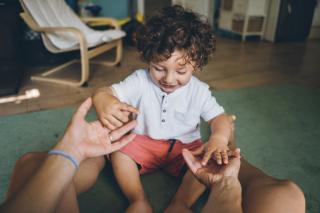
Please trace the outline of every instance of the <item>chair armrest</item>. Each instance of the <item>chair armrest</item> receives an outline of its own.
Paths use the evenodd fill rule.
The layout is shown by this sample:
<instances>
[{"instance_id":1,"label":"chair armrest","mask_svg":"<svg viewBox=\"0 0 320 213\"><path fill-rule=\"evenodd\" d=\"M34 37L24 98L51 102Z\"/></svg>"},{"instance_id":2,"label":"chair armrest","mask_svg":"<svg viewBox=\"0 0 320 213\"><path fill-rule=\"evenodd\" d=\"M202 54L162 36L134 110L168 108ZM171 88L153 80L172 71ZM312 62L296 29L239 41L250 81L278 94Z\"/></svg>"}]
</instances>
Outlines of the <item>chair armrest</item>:
<instances>
[{"instance_id":1,"label":"chair armrest","mask_svg":"<svg viewBox=\"0 0 320 213\"><path fill-rule=\"evenodd\" d=\"M90 25L90 24L93 25L110 25L114 27L114 28L118 30L120 29L120 25L118 23L116 19L108 17L84 17L86 18L81 18L82 21Z\"/></svg>"}]
</instances>

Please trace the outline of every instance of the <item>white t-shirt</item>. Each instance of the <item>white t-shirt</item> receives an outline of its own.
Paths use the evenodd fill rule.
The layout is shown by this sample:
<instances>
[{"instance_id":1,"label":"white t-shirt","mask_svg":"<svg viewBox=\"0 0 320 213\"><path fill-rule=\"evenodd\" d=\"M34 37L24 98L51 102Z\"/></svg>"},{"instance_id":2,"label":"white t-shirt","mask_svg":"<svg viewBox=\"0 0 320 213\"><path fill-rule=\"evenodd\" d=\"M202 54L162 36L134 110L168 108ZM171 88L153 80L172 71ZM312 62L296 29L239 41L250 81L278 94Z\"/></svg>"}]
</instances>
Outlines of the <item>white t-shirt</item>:
<instances>
[{"instance_id":1,"label":"white t-shirt","mask_svg":"<svg viewBox=\"0 0 320 213\"><path fill-rule=\"evenodd\" d=\"M124 80L119 83L112 85L112 89L120 101L131 105L139 109L139 113L137 117L138 124L134 130L135 133L148 136L154 139L177 139L184 143L190 143L200 138L200 134L199 125L201 116L207 122L225 111L216 101L212 95L208 85L193 76L188 83L169 94L162 91L151 79L149 72L143 69L140 69L131 74Z\"/></svg>"}]
</instances>

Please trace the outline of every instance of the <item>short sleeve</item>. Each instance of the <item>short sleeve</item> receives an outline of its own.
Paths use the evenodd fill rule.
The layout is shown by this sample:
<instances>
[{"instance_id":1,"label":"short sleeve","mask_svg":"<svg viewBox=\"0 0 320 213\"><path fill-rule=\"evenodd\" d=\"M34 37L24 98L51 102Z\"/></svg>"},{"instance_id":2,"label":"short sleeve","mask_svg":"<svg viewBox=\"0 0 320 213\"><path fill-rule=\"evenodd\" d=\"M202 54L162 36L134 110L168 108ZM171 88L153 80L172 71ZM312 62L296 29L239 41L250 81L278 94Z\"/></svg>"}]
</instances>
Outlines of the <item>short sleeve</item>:
<instances>
[{"instance_id":1,"label":"short sleeve","mask_svg":"<svg viewBox=\"0 0 320 213\"><path fill-rule=\"evenodd\" d=\"M116 96L118 97L120 101L131 105L136 106L137 102L141 97L142 96L143 86L146 85L145 78L146 75L144 70L138 70L131 74L122 81L118 83L112 85L111 87Z\"/></svg>"},{"instance_id":2,"label":"short sleeve","mask_svg":"<svg viewBox=\"0 0 320 213\"><path fill-rule=\"evenodd\" d=\"M211 95L211 90L210 92L209 87L208 87L203 91L203 95L202 97L204 102L203 103L201 110L201 117L206 121L208 121L223 113L224 113L224 108L217 103L216 98Z\"/></svg>"}]
</instances>

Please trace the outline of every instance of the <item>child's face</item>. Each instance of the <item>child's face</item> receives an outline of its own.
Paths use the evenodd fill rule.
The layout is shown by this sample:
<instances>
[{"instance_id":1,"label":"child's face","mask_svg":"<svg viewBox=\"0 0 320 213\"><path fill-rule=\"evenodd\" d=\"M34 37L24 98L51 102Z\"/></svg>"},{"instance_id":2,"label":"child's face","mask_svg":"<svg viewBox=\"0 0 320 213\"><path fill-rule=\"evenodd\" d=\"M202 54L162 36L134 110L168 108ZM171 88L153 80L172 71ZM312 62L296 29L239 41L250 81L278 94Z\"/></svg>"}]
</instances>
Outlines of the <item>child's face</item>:
<instances>
[{"instance_id":1,"label":"child's face","mask_svg":"<svg viewBox=\"0 0 320 213\"><path fill-rule=\"evenodd\" d=\"M187 84L190 80L192 76L194 70L194 66L190 63L186 63L185 61L183 52L176 50L172 54L168 60L159 62L150 62L149 69L150 75L154 83L159 86L161 90L167 93L172 93L177 89Z\"/></svg>"}]
</instances>

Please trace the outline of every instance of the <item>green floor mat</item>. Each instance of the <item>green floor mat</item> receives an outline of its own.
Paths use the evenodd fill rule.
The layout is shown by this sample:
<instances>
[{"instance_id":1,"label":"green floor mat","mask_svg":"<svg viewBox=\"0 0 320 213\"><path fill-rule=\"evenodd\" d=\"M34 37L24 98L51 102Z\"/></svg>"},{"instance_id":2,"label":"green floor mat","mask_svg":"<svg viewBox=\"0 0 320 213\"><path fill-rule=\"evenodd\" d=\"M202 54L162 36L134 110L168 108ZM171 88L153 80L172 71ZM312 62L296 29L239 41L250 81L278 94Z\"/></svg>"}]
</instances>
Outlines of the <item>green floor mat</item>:
<instances>
[{"instance_id":1,"label":"green floor mat","mask_svg":"<svg viewBox=\"0 0 320 213\"><path fill-rule=\"evenodd\" d=\"M320 144L320 90L293 85L285 85L283 86L270 86L213 92L219 103L225 107L226 111L237 115L236 128L236 138L243 155L252 163L276 178L290 179L296 182L303 190L307 199L307 213L320 212ZM36 150L48 150L58 139L62 135L68 121L75 108L58 109L17 115L0 117L0 201L3 201L14 163L23 153ZM109 164L101 174L95 186L79 198L81 212L123 212L126 207L127 203L116 183ZM161 212L167 205L179 185L179 181L160 172L141 177L144 187L156 212ZM206 199L206 194L192 208L198 213ZM208 127L202 126L203 139L208 137ZM87 117L90 121L96 117L92 110Z\"/></svg>"}]
</instances>

